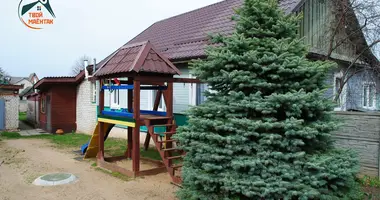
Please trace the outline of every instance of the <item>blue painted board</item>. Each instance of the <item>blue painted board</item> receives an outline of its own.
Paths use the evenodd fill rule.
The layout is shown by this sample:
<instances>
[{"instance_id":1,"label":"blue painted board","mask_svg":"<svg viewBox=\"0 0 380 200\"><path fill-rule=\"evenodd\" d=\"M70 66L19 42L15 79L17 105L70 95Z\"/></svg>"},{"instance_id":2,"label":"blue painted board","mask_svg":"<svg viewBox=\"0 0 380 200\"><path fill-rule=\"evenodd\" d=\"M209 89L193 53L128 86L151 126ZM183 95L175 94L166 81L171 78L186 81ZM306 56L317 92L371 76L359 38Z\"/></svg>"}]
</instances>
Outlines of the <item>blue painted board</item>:
<instances>
[{"instance_id":1,"label":"blue painted board","mask_svg":"<svg viewBox=\"0 0 380 200\"><path fill-rule=\"evenodd\" d=\"M111 86L103 86L102 89L105 90L133 90L134 88L134 86L132 85L124 85L116 86L118 85L113 85ZM140 90L167 90L167 86L142 86L141 85Z\"/></svg>"}]
</instances>

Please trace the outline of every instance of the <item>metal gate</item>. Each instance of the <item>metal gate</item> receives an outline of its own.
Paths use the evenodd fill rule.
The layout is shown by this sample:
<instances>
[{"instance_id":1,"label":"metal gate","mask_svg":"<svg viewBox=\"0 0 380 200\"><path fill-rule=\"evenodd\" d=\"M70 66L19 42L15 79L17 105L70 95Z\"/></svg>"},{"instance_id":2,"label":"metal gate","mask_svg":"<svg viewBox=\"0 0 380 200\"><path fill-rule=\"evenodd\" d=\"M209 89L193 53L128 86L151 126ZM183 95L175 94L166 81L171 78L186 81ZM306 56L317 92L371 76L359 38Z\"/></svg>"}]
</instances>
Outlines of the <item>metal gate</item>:
<instances>
[{"instance_id":1,"label":"metal gate","mask_svg":"<svg viewBox=\"0 0 380 200\"><path fill-rule=\"evenodd\" d=\"M0 99L0 130L5 130L5 101L4 99Z\"/></svg>"}]
</instances>

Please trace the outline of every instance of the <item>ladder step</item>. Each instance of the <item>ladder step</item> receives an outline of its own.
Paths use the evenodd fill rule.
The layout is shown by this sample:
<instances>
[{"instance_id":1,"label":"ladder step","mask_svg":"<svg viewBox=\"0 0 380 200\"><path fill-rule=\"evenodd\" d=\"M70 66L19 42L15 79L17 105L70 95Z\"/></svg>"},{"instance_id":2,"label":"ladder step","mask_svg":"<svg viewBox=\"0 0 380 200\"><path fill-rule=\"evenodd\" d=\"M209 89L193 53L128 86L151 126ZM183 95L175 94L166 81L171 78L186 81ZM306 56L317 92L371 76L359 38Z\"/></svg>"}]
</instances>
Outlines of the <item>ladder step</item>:
<instances>
[{"instance_id":1,"label":"ladder step","mask_svg":"<svg viewBox=\"0 0 380 200\"><path fill-rule=\"evenodd\" d=\"M180 159L184 157L182 156L172 156L174 157L170 157L166 158L169 160Z\"/></svg>"},{"instance_id":2,"label":"ladder step","mask_svg":"<svg viewBox=\"0 0 380 200\"><path fill-rule=\"evenodd\" d=\"M167 140L163 141L158 141L158 143L163 143L176 142L176 140Z\"/></svg>"},{"instance_id":3,"label":"ladder step","mask_svg":"<svg viewBox=\"0 0 380 200\"><path fill-rule=\"evenodd\" d=\"M179 164L175 165L172 165L171 168L176 169L183 167L183 164Z\"/></svg>"},{"instance_id":4,"label":"ladder step","mask_svg":"<svg viewBox=\"0 0 380 200\"><path fill-rule=\"evenodd\" d=\"M172 135L176 133L176 131L172 131L170 132L156 133L156 132L153 134L160 135Z\"/></svg>"},{"instance_id":5,"label":"ladder step","mask_svg":"<svg viewBox=\"0 0 380 200\"><path fill-rule=\"evenodd\" d=\"M164 127L175 126L175 124L161 124L159 125L153 125L151 126L158 127Z\"/></svg>"},{"instance_id":6,"label":"ladder step","mask_svg":"<svg viewBox=\"0 0 380 200\"><path fill-rule=\"evenodd\" d=\"M164 132L163 134L167 135L171 135L176 134L176 131L171 131L169 132Z\"/></svg>"},{"instance_id":7,"label":"ladder step","mask_svg":"<svg viewBox=\"0 0 380 200\"><path fill-rule=\"evenodd\" d=\"M175 148L170 148L166 149L161 149L166 152L169 151L181 151L181 149Z\"/></svg>"}]
</instances>

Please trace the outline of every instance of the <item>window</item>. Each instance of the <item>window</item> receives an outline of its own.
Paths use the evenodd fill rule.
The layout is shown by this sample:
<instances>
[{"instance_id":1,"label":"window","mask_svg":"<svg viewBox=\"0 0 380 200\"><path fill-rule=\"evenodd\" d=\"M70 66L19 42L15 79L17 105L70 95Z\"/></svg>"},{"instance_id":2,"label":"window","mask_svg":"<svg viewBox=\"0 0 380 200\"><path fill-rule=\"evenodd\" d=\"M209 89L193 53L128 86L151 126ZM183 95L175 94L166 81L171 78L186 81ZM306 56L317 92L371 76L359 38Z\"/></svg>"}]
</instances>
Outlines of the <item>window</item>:
<instances>
[{"instance_id":1,"label":"window","mask_svg":"<svg viewBox=\"0 0 380 200\"><path fill-rule=\"evenodd\" d=\"M119 94L120 90L115 90L110 94L111 96L111 109L120 109L120 96Z\"/></svg>"},{"instance_id":2,"label":"window","mask_svg":"<svg viewBox=\"0 0 380 200\"><path fill-rule=\"evenodd\" d=\"M335 87L334 95L334 99L336 98L338 94L340 95L339 96L337 100L337 103L340 108L341 104L341 94L339 94L340 90L342 81L342 78L338 77L335 77L335 84L334 89Z\"/></svg>"},{"instance_id":3,"label":"window","mask_svg":"<svg viewBox=\"0 0 380 200\"><path fill-rule=\"evenodd\" d=\"M364 83L363 86L363 108L370 109L375 109L376 107L376 87L375 83Z\"/></svg>"},{"instance_id":4,"label":"window","mask_svg":"<svg viewBox=\"0 0 380 200\"><path fill-rule=\"evenodd\" d=\"M161 97L160 102L158 107L158 111L164 111L166 109L165 106L163 95L161 95ZM158 91L157 90L153 90L152 93L152 99L151 97L152 101L152 108L154 108L154 105L156 97Z\"/></svg>"},{"instance_id":5,"label":"window","mask_svg":"<svg viewBox=\"0 0 380 200\"><path fill-rule=\"evenodd\" d=\"M196 84L196 104L197 106L203 103L204 103L207 98L205 97L204 93L207 89L207 85L205 84Z\"/></svg>"},{"instance_id":6,"label":"window","mask_svg":"<svg viewBox=\"0 0 380 200\"><path fill-rule=\"evenodd\" d=\"M92 94L91 98L91 102L96 103L97 99L96 98L97 93L96 95L97 90L96 86L96 82L92 83L91 84L91 94Z\"/></svg>"},{"instance_id":7,"label":"window","mask_svg":"<svg viewBox=\"0 0 380 200\"><path fill-rule=\"evenodd\" d=\"M40 108L41 112L41 113L45 113L46 107L46 97L42 96L41 99L41 107L40 105L41 109Z\"/></svg>"}]
</instances>

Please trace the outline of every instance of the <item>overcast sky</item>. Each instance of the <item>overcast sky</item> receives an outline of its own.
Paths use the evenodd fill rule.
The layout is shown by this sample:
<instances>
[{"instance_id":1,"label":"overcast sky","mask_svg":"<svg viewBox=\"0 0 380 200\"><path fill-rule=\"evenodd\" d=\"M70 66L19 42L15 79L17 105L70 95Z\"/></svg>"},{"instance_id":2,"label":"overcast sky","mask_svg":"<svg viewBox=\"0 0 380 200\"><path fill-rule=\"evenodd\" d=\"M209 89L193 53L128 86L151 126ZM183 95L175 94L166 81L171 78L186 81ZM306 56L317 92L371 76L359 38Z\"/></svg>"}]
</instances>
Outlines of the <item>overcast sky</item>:
<instances>
[{"instance_id":1,"label":"overcast sky","mask_svg":"<svg viewBox=\"0 0 380 200\"><path fill-rule=\"evenodd\" d=\"M74 62L80 57L84 55L95 57L99 61L121 46L155 22L163 19L189 11L214 3L221 1L218 0L132 0L49 0L56 17L54 24L42 30L33 30L28 28L22 24L18 17L18 6L21 0L2 0L1 9L2 13L0 34L0 65L6 72L12 76L27 76L34 71L41 78L47 76L64 76L70 74L70 69Z\"/></svg>"}]
</instances>

